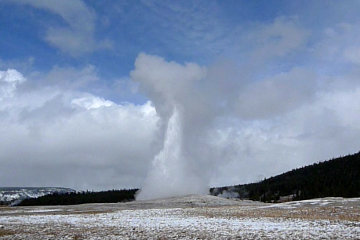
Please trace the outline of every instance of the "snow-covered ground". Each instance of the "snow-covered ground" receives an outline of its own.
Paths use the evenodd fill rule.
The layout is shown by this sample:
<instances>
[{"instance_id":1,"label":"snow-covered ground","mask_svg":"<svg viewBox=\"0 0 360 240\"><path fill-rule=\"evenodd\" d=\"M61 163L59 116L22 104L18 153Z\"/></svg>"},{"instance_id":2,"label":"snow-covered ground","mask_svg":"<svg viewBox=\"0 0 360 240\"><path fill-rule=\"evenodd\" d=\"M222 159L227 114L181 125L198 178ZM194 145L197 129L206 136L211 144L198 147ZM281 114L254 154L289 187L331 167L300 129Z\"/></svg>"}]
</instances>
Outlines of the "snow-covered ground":
<instances>
[{"instance_id":1,"label":"snow-covered ground","mask_svg":"<svg viewBox=\"0 0 360 240\"><path fill-rule=\"evenodd\" d=\"M187 197L113 204L89 204L72 206L0 208L0 239L360 239L360 199L349 199L335 198L308 200L283 204L266 204L248 201L234 201L211 196L187 196ZM291 208L283 207L287 205L293 206Z\"/></svg>"}]
</instances>

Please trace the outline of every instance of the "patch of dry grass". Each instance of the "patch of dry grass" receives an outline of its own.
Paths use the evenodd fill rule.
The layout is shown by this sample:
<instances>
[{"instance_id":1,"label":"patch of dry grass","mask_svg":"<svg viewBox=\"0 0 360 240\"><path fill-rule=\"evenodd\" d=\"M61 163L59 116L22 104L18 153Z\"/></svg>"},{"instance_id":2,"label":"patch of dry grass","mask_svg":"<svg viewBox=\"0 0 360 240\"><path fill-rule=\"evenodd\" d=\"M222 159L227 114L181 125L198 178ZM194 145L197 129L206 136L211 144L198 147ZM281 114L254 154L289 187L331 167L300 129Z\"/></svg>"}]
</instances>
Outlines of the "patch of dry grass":
<instances>
[{"instance_id":1,"label":"patch of dry grass","mask_svg":"<svg viewBox=\"0 0 360 240\"><path fill-rule=\"evenodd\" d=\"M0 226L0 240L9 239L68 239L77 240L88 239L96 235L96 239L144 239L148 238L155 239L177 239L181 238L188 239L278 239L280 233L286 234L275 229L270 231L264 229L250 232L245 229L237 232L232 230L225 225L219 228L206 228L206 218L222 219L228 219L230 222L235 219L243 220L252 219L256 222L264 220L264 222L284 222L285 225L298 220L320 225L325 223L315 220L333 220L341 226L358 229L360 220L360 209L357 201L323 206L310 204L288 208L281 205L279 207L265 204L251 205L188 207L182 207L178 209L170 209L159 215L165 217L169 214L169 220L181 218L195 217L201 224L195 229L185 225L180 228L167 227L162 224L148 227L144 220L145 225L134 226L127 224L127 219L119 220L123 214L129 214L130 222L132 217L145 216L151 223L151 218L158 215L157 210L152 210L148 213L142 213L144 208L141 204L139 209L130 206L131 211L120 212L126 207L104 204L104 206L94 205L63 207L58 211L41 212L43 208L35 208L40 212L32 211L4 211L0 214L4 219L7 217L23 215L25 219L19 218L11 222L4 220ZM50 220L52 215L59 216L56 221L39 222L35 224L30 224L23 220L32 218L28 215L38 216L42 219L49 215ZM295 230L291 232L285 232L289 239L306 239L303 232ZM72 219L83 219L87 221L77 223L73 221L66 221L67 216ZM314 232L317 234L327 236L325 232ZM105 222L116 223L108 226ZM93 218L94 222L87 222ZM338 233L332 233L334 237ZM351 221L346 223L341 221ZM106 213L102 216L97 215Z\"/></svg>"},{"instance_id":2,"label":"patch of dry grass","mask_svg":"<svg viewBox=\"0 0 360 240\"><path fill-rule=\"evenodd\" d=\"M360 209L342 209L334 207L318 207L314 208L308 207L303 207L295 209L267 208L246 209L235 207L223 207L222 209L214 208L207 208L197 209L194 211L186 211L190 215L201 215L205 217L214 218L220 217L243 218L278 218L295 219L293 218L308 220L332 220L351 221L360 222Z\"/></svg>"},{"instance_id":3,"label":"patch of dry grass","mask_svg":"<svg viewBox=\"0 0 360 240\"><path fill-rule=\"evenodd\" d=\"M82 240L83 239L82 236L83 235L77 234L73 236L73 240Z\"/></svg>"},{"instance_id":4,"label":"patch of dry grass","mask_svg":"<svg viewBox=\"0 0 360 240\"><path fill-rule=\"evenodd\" d=\"M15 234L15 233L11 231L6 229L0 228L0 237L8 236L11 235Z\"/></svg>"}]
</instances>

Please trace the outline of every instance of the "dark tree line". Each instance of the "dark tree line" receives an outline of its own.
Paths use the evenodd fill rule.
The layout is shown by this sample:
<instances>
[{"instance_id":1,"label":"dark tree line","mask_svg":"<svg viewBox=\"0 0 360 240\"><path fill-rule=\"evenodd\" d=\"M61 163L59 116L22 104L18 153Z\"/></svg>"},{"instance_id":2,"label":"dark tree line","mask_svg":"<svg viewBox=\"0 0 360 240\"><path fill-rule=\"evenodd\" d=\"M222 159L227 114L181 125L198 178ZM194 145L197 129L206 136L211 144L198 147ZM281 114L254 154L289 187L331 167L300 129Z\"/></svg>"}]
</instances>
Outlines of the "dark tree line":
<instances>
[{"instance_id":1,"label":"dark tree line","mask_svg":"<svg viewBox=\"0 0 360 240\"><path fill-rule=\"evenodd\" d=\"M238 193L239 198L267 202L275 202L282 201L285 195L287 200L300 200L323 197L360 197L360 152L355 154L334 159L293 170L262 181L257 183L247 184L216 188L211 188L210 193L214 195L219 195L225 191L229 191ZM98 192L77 192L61 194L57 193L36 198L25 199L19 205L23 206L38 205L65 205L89 203L109 203L131 201L135 199L135 194L138 189L115 190Z\"/></svg>"},{"instance_id":2,"label":"dark tree line","mask_svg":"<svg viewBox=\"0 0 360 240\"><path fill-rule=\"evenodd\" d=\"M225 190L229 190L237 192L240 198L255 200L266 202L277 202L282 200L282 196L288 196L288 200L300 200L324 197L360 197L360 152L355 154L337 158L297 169L269 178L257 183L218 188L213 188L210 190L212 194L217 195L221 193Z\"/></svg>"},{"instance_id":3,"label":"dark tree line","mask_svg":"<svg viewBox=\"0 0 360 240\"><path fill-rule=\"evenodd\" d=\"M18 204L20 206L50 205L68 205L90 203L110 203L132 201L135 199L135 194L138 189L125 189L123 190L115 190L96 192L89 191L83 192L62 193L57 193L51 194L36 198L31 198L25 199Z\"/></svg>"}]
</instances>

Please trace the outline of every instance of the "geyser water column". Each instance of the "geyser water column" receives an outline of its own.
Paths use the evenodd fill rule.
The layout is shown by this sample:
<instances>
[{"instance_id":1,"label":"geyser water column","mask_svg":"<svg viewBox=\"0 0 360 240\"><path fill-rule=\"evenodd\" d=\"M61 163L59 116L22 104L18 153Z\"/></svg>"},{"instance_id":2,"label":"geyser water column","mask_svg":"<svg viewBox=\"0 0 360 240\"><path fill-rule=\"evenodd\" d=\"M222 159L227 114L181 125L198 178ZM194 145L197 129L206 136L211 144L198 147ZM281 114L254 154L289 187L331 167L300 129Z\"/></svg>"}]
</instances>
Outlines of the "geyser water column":
<instances>
[{"instance_id":1,"label":"geyser water column","mask_svg":"<svg viewBox=\"0 0 360 240\"><path fill-rule=\"evenodd\" d=\"M146 178L136 199L150 199L183 195L208 193L209 174L208 173L212 166L209 164L209 157L202 150L207 149L206 144L201 137L207 130L208 123L212 121L212 116L205 114L209 112L209 98L205 95L206 91L201 91L203 86L201 82L205 80L207 72L206 69L196 64L191 63L187 63L183 65L173 62L168 62L159 57L143 54L139 54L135 62L135 68L131 73L131 77L133 81L138 83L139 90L147 95L156 109L157 114L160 118L159 129L162 133L163 139L161 149L157 155L153 158Z\"/></svg>"},{"instance_id":2,"label":"geyser water column","mask_svg":"<svg viewBox=\"0 0 360 240\"><path fill-rule=\"evenodd\" d=\"M155 157L152 163L152 166L148 174L145 184L137 196L137 200L167 197L172 196L179 196L188 194L205 193L206 191L197 177L190 174L186 171L187 165L187 161L183 155L182 144L183 138L181 114L179 110L175 106L167 124L164 143L162 150Z\"/></svg>"}]
</instances>

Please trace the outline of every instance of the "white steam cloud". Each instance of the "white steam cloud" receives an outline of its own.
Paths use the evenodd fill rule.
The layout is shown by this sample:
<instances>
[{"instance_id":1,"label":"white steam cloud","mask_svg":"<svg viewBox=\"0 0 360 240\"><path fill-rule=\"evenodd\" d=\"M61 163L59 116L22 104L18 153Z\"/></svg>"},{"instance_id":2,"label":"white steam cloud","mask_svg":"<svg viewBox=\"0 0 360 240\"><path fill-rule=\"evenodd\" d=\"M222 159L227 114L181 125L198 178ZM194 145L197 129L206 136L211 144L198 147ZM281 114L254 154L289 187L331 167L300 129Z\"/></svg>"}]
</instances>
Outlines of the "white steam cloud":
<instances>
[{"instance_id":1,"label":"white steam cloud","mask_svg":"<svg viewBox=\"0 0 360 240\"><path fill-rule=\"evenodd\" d=\"M173 62L167 62L160 57L140 54L135 63L135 69L131 74L132 79L140 84L140 89L148 95L153 103L162 121L162 126L164 134L164 140L163 149L155 156L143 188L139 194L137 199L146 199L208 192L209 183L213 164L215 160L214 147L209 136L215 119L219 116L220 110L226 108L229 98L222 94L222 102L218 101L217 95L222 89L216 86L216 80L208 77L208 70L196 64L190 63L183 65Z\"/></svg>"},{"instance_id":2,"label":"white steam cloud","mask_svg":"<svg viewBox=\"0 0 360 240\"><path fill-rule=\"evenodd\" d=\"M157 156L154 159L148 176L141 192L138 194L137 199L150 199L156 197L164 197L182 195L193 193L206 193L207 189L200 177L189 173L187 168L188 166L187 160L184 156L183 151L183 134L181 114L175 107L171 116L168 121L163 148Z\"/></svg>"},{"instance_id":3,"label":"white steam cloud","mask_svg":"<svg viewBox=\"0 0 360 240\"><path fill-rule=\"evenodd\" d=\"M271 169L272 175L296 167L348 153L356 152L358 148L353 139L360 131L355 123L359 115L352 115L354 108L358 109L358 104L349 100L348 96L359 99L359 88L356 84L354 90L327 88L320 87L327 83L308 68L295 67L286 72L282 72L257 81L248 76L239 75L229 63L218 63L206 68L193 63L180 64L175 62L169 62L158 56L140 54L135 61L135 68L131 73L131 79L139 84L139 90L146 94L153 104L160 119L160 129L163 133L163 145L161 151L154 157L146 178L137 199L148 199L198 193L205 193L210 185L214 184L218 185L235 184L242 182L254 181L255 176L263 175L266 169ZM336 138L329 137L329 133L339 132ZM340 81L334 80L332 85L336 86ZM349 78L343 77L342 82ZM347 109L345 113L342 109Z\"/></svg>"}]
</instances>

